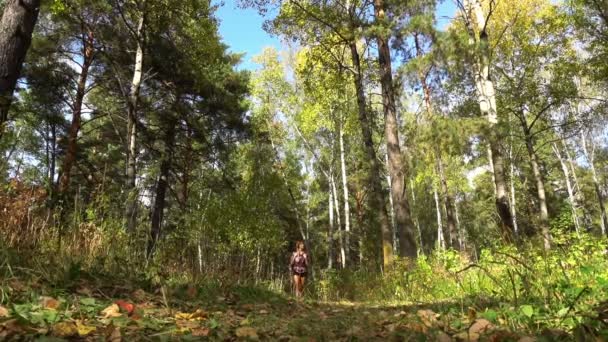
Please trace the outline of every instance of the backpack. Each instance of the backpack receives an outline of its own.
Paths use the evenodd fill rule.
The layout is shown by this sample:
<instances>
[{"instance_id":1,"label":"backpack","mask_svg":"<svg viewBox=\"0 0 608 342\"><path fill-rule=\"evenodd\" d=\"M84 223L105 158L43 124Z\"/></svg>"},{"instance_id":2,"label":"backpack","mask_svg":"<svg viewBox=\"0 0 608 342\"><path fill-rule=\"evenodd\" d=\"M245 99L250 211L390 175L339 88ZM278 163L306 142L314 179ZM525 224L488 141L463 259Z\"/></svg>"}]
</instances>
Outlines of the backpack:
<instances>
[{"instance_id":1,"label":"backpack","mask_svg":"<svg viewBox=\"0 0 608 342\"><path fill-rule=\"evenodd\" d=\"M293 256L292 257L292 263L291 261L292 270L297 273L305 273L307 270L307 258L305 253L301 253L295 252Z\"/></svg>"}]
</instances>

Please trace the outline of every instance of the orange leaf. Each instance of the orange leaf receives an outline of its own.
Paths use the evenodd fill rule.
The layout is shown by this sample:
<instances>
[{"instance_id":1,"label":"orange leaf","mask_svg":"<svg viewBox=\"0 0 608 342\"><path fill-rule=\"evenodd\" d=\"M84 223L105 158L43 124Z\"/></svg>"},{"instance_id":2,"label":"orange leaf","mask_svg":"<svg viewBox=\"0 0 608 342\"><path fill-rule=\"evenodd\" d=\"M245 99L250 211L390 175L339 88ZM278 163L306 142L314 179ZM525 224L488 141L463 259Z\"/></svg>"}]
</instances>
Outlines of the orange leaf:
<instances>
[{"instance_id":1,"label":"orange leaf","mask_svg":"<svg viewBox=\"0 0 608 342\"><path fill-rule=\"evenodd\" d=\"M9 317L9 314L8 309L7 309L4 307L0 305L0 318Z\"/></svg>"},{"instance_id":2,"label":"orange leaf","mask_svg":"<svg viewBox=\"0 0 608 342\"><path fill-rule=\"evenodd\" d=\"M123 300L118 300L114 302L119 306L120 310L125 312L129 315L131 315L133 312L135 308L134 304L127 302Z\"/></svg>"},{"instance_id":3,"label":"orange leaf","mask_svg":"<svg viewBox=\"0 0 608 342\"><path fill-rule=\"evenodd\" d=\"M60 303L59 301L51 297L45 296L41 296L39 300L39 303L43 308L48 309L56 310L59 307Z\"/></svg>"}]
</instances>

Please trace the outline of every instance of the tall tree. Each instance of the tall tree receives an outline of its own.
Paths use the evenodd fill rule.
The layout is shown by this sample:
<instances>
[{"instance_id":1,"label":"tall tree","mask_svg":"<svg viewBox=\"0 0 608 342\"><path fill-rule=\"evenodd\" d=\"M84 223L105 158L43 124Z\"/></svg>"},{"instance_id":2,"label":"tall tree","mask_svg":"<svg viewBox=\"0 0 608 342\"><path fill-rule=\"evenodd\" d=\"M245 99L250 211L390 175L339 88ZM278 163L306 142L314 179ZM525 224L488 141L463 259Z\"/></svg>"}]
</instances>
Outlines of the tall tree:
<instances>
[{"instance_id":1,"label":"tall tree","mask_svg":"<svg viewBox=\"0 0 608 342\"><path fill-rule=\"evenodd\" d=\"M496 5L495 1L490 1L488 11L484 12L481 0L458 0L458 4L461 10L470 39L475 44L470 47L474 51L473 56L474 61L470 71L473 76L479 106L482 116L486 117L488 124L485 135L490 148L490 157L493 167L494 182L496 187L495 199L497 211L499 215L504 239L512 242L514 231L507 192L503 153L500 144L503 140L503 136L498 128L499 119L494 82L492 78L491 47L489 40L489 29L488 20L492 18L492 13Z\"/></svg>"},{"instance_id":2,"label":"tall tree","mask_svg":"<svg viewBox=\"0 0 608 342\"><path fill-rule=\"evenodd\" d=\"M22 66L27 52L31 43L32 34L39 14L40 0L9 0L4 5L4 9L0 23L0 138L1 140L6 125L8 121L8 114L16 84L21 72Z\"/></svg>"},{"instance_id":3,"label":"tall tree","mask_svg":"<svg viewBox=\"0 0 608 342\"><path fill-rule=\"evenodd\" d=\"M378 62L380 70L380 78L385 126L385 137L387 146L388 164L388 170L391 182L391 195L393 202L395 214L395 228L398 232L400 255L404 257L416 258L417 250L415 238L415 228L411 216L405 181L405 165L403 161L401 148L399 140L397 112L391 62L391 54L389 44L390 37L385 34L388 30L383 26L388 25L384 0L374 0L374 9L376 24L380 26L379 31L376 35L376 39L378 47ZM387 244L391 239L388 235L390 231L382 230L383 248L387 249Z\"/></svg>"}]
</instances>

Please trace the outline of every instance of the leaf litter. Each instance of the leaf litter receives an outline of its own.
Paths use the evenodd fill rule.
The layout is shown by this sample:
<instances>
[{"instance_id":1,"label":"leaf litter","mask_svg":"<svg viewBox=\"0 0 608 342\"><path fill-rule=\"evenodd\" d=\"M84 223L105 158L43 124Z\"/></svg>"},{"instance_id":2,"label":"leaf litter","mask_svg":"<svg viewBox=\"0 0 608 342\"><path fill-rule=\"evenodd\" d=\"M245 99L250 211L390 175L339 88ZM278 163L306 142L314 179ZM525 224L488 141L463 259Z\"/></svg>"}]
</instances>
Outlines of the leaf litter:
<instances>
[{"instance_id":1,"label":"leaf litter","mask_svg":"<svg viewBox=\"0 0 608 342\"><path fill-rule=\"evenodd\" d=\"M86 286L57 297L48 294L56 292L24 287L20 289L25 293L43 292L40 296L19 296L19 301L0 304L0 340L46 338L46 340L95 340L119 342L144 339L153 340L193 340L204 339L213 340L334 341L365 340L431 340L443 342L456 341L514 341L529 342L537 340L530 332L518 333L509 330L498 315L489 310L483 315L492 319L481 318L476 309L466 307L459 311L448 311L431 307L405 306L382 306L357 303L319 303L311 301L291 301L277 295L278 300L240 301L231 294L200 299L202 292L189 286L183 298L170 297L167 302L158 291L147 292L141 289L114 291L123 298L110 298L98 295L99 291ZM542 336L563 337L564 332L548 330ZM529 317L528 309L520 310L523 317Z\"/></svg>"}]
</instances>

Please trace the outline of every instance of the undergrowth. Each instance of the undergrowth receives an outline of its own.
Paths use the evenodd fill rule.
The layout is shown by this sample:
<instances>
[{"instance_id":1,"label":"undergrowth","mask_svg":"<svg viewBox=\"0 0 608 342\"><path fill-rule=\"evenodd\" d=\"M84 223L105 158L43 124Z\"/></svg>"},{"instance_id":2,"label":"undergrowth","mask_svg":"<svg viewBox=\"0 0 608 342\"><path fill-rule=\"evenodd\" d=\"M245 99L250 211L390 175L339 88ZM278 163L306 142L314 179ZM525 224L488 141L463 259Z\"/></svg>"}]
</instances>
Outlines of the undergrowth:
<instances>
[{"instance_id":1,"label":"undergrowth","mask_svg":"<svg viewBox=\"0 0 608 342\"><path fill-rule=\"evenodd\" d=\"M608 333L607 326L600 318L608 300L608 241L588 235L579 235L560 232L554 236L554 249L547 251L534 246L501 246L483 249L478 260L473 261L453 250L439 251L429 256L420 256L413 266L401 261L384 275L364 271L334 270L320 272L311 292L318 299L328 301L348 300L389 305L435 304L441 310L455 310L471 315L478 315L496 323L530 331L537 331L547 328L557 328L572 331L583 326Z\"/></svg>"}]
</instances>

